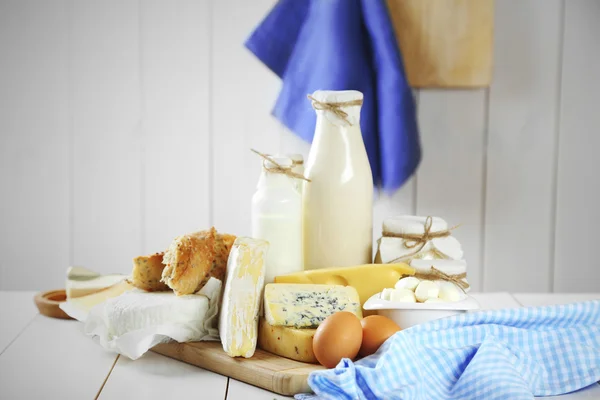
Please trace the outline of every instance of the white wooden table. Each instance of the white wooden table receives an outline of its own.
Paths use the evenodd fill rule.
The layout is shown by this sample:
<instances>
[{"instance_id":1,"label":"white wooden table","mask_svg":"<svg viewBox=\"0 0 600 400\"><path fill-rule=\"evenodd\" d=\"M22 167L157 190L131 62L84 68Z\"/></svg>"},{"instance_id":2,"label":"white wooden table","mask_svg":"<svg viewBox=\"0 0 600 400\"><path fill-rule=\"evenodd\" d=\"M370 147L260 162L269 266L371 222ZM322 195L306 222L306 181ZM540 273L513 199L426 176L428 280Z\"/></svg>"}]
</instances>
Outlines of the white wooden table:
<instances>
[{"instance_id":1,"label":"white wooden table","mask_svg":"<svg viewBox=\"0 0 600 400\"><path fill-rule=\"evenodd\" d=\"M132 361L105 351L81 331L82 325L78 322L52 319L39 315L33 303L34 292L0 292L0 301L3 306L0 312L0 399L45 399L49 398L72 399L170 399L183 398L209 400L275 400L283 397L229 378L152 353L147 354L138 360ZM556 304L595 299L600 299L600 294L525 294L489 293L474 295L484 309ZM560 396L560 400L600 399L600 385L596 384L578 392Z\"/></svg>"}]
</instances>

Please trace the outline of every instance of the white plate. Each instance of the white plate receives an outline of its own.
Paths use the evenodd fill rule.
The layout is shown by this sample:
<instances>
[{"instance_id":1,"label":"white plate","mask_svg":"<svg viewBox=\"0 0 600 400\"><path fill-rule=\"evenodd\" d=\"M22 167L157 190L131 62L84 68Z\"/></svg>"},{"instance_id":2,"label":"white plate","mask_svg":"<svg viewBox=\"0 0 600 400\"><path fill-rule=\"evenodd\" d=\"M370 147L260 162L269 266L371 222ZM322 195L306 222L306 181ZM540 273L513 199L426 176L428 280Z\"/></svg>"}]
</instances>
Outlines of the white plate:
<instances>
[{"instance_id":1,"label":"white plate","mask_svg":"<svg viewBox=\"0 0 600 400\"><path fill-rule=\"evenodd\" d=\"M363 306L363 310L376 311L378 315L383 315L393 320L403 329L416 325L438 319L447 317L468 311L480 309L479 304L474 298L468 296L463 300L456 302L426 303L419 303L397 302L382 299L380 296L381 293L377 293L367 300Z\"/></svg>"}]
</instances>

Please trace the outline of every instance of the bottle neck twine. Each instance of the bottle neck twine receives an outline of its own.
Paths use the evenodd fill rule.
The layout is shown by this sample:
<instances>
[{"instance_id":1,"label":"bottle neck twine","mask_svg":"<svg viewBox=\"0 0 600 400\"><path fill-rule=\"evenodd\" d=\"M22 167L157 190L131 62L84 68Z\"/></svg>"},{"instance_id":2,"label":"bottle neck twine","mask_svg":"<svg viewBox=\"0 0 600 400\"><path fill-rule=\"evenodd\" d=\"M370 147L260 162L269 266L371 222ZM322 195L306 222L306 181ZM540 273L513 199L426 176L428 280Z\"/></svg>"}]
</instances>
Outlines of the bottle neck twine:
<instances>
[{"instance_id":1,"label":"bottle neck twine","mask_svg":"<svg viewBox=\"0 0 600 400\"><path fill-rule=\"evenodd\" d=\"M308 99L310 99L312 103L312 106L315 110L330 111L341 119L345 121L348 125L352 125L348 119L348 113L342 109L344 107L355 106L359 106L363 104L363 100L361 99L354 100L343 102L323 102L316 100L312 95L307 95Z\"/></svg>"},{"instance_id":2,"label":"bottle neck twine","mask_svg":"<svg viewBox=\"0 0 600 400\"><path fill-rule=\"evenodd\" d=\"M253 149L250 150L255 153L265 160L268 161L274 165L274 167L269 167L263 164L263 167L265 171L273 173L283 174L287 176L292 178L306 180L304 181L310 182L310 179L307 178L300 174L293 172L290 167L285 167L276 162L273 158L265 154Z\"/></svg>"}]
</instances>

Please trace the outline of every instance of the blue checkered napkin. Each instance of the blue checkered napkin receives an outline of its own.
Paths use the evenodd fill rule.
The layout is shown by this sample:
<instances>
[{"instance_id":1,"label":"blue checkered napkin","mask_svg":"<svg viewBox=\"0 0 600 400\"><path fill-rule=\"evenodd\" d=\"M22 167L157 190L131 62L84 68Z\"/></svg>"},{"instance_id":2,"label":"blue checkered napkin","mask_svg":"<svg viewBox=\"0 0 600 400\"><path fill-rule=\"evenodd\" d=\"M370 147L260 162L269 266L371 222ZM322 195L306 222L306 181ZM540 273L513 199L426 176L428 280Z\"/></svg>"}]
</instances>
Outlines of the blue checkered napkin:
<instances>
[{"instance_id":1,"label":"blue checkered napkin","mask_svg":"<svg viewBox=\"0 0 600 400\"><path fill-rule=\"evenodd\" d=\"M463 314L413 327L397 333L386 342L377 353L354 363L344 358L335 369L312 372L308 382L316 395L297 395L296 399L413 399L417 400L472 399L531 399L535 396L564 394L590 385L600 380L600 301L555 306L509 309Z\"/></svg>"}]
</instances>

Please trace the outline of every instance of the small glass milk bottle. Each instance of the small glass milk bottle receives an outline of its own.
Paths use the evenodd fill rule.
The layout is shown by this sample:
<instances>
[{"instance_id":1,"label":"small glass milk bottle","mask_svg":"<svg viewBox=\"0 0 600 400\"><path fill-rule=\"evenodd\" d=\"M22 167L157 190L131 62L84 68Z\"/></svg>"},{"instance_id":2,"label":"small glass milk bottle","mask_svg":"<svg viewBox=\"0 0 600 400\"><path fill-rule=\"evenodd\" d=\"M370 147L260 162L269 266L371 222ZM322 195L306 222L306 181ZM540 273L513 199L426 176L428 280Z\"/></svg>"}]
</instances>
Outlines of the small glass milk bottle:
<instances>
[{"instance_id":1,"label":"small glass milk bottle","mask_svg":"<svg viewBox=\"0 0 600 400\"><path fill-rule=\"evenodd\" d=\"M273 282L275 276L302 271L303 267L302 212L302 198L296 186L297 179L289 175L293 165L292 160L287 157L269 157L270 160L263 160L263 167L256 191L252 199L252 237L259 239L267 240L270 244L266 260L265 284Z\"/></svg>"}]
</instances>

